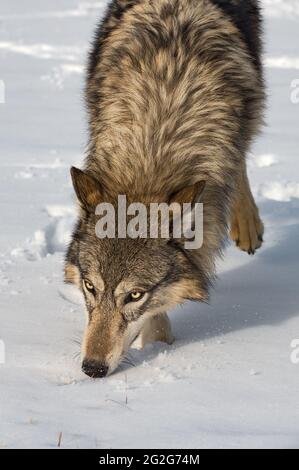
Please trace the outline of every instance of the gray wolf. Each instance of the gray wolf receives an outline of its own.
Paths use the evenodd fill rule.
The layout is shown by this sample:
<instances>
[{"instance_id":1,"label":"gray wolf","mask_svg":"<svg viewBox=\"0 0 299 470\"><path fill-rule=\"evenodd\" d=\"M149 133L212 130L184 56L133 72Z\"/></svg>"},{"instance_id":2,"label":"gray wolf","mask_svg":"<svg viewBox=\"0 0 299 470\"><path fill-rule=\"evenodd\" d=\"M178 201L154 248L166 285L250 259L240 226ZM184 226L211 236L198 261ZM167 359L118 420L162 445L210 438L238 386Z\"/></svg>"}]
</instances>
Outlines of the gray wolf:
<instances>
[{"instance_id":1,"label":"gray wolf","mask_svg":"<svg viewBox=\"0 0 299 470\"><path fill-rule=\"evenodd\" d=\"M72 167L72 180L79 203L79 216L66 257L65 281L76 284L85 297L87 321L82 348L82 370L91 377L104 377L115 370L136 338L142 344L158 340L172 343L173 339L167 311L178 304L190 300L206 302L215 276L215 261L222 251L228 234L241 250L253 254L262 245L264 228L248 182L245 160L251 144L261 127L263 119L264 85L261 61L261 18L258 0L113 0L96 32L89 58L86 88L86 99L89 123L89 143L83 171ZM204 206L204 240L201 248L194 251L185 250L180 240L115 238L98 240L95 233L97 204L104 200L116 205L119 194L126 195L128 201L193 203L201 199Z\"/></svg>"}]
</instances>

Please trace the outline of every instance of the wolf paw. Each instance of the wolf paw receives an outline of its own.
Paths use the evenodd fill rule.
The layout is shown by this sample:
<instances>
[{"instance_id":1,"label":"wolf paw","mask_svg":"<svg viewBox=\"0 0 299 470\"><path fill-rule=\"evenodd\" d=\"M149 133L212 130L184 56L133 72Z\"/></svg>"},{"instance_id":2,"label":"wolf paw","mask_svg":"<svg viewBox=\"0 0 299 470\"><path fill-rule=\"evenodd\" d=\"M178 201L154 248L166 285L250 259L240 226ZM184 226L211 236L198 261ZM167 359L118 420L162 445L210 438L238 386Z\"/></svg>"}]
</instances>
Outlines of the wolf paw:
<instances>
[{"instance_id":1,"label":"wolf paw","mask_svg":"<svg viewBox=\"0 0 299 470\"><path fill-rule=\"evenodd\" d=\"M243 251L245 251L250 255L254 255L256 250L262 247L264 231L264 226L260 218L258 209L253 201L247 199L235 209L231 222L231 228L230 237L235 242L237 247Z\"/></svg>"},{"instance_id":2,"label":"wolf paw","mask_svg":"<svg viewBox=\"0 0 299 470\"><path fill-rule=\"evenodd\" d=\"M175 339L172 333L170 321L167 314L160 314L150 318L145 324L140 334L133 344L132 346L136 349L143 349L145 345L158 341L166 343L172 345Z\"/></svg>"}]
</instances>

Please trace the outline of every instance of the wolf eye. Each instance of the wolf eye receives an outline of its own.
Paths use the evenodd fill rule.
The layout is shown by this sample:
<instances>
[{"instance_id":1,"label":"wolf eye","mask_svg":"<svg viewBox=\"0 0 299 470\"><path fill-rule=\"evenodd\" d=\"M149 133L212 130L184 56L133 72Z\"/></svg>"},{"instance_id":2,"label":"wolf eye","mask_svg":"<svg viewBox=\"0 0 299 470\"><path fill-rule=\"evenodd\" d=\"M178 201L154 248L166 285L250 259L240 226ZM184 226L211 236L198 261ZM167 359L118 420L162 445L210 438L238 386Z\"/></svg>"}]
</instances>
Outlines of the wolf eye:
<instances>
[{"instance_id":1,"label":"wolf eye","mask_svg":"<svg viewBox=\"0 0 299 470\"><path fill-rule=\"evenodd\" d=\"M144 292L134 291L130 293L129 293L126 298L126 303L135 302L139 301L140 300L144 297L145 293Z\"/></svg>"},{"instance_id":2,"label":"wolf eye","mask_svg":"<svg viewBox=\"0 0 299 470\"><path fill-rule=\"evenodd\" d=\"M93 285L88 281L87 280L83 280L84 285L87 291L88 291L94 294L95 293L95 289Z\"/></svg>"}]
</instances>

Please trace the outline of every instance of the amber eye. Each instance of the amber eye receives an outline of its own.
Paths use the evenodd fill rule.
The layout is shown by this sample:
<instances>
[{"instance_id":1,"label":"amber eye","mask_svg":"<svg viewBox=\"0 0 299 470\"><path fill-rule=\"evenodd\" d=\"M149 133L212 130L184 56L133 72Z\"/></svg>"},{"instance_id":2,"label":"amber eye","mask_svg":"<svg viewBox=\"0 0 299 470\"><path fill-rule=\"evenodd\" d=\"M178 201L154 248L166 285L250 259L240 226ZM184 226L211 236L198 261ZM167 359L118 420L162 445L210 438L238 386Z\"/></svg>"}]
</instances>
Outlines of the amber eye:
<instances>
[{"instance_id":1,"label":"amber eye","mask_svg":"<svg viewBox=\"0 0 299 470\"><path fill-rule=\"evenodd\" d=\"M95 293L95 289L94 287L89 281L85 280L83 282L86 289L88 291L94 294Z\"/></svg>"},{"instance_id":2,"label":"amber eye","mask_svg":"<svg viewBox=\"0 0 299 470\"><path fill-rule=\"evenodd\" d=\"M127 297L126 298L126 303L132 302L136 302L142 299L142 298L145 294L144 292L134 291L130 293L129 293Z\"/></svg>"}]
</instances>

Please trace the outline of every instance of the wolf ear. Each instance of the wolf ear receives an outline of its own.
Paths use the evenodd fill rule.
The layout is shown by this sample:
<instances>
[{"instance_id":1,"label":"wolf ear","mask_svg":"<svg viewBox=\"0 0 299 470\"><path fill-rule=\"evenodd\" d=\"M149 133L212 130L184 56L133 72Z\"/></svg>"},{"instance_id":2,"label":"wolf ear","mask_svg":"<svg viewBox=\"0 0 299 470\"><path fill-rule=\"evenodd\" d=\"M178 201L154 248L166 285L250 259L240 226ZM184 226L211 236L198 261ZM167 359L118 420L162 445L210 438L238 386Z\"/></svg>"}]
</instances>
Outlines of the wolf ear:
<instances>
[{"instance_id":1,"label":"wolf ear","mask_svg":"<svg viewBox=\"0 0 299 470\"><path fill-rule=\"evenodd\" d=\"M71 175L74 189L81 206L89 212L95 209L95 207L99 204L103 197L102 191L100 185L96 179L79 169L72 167L71 170Z\"/></svg>"},{"instance_id":2,"label":"wolf ear","mask_svg":"<svg viewBox=\"0 0 299 470\"><path fill-rule=\"evenodd\" d=\"M196 204L200 203L202 194L205 188L206 182L204 181L200 181L190 186L188 186L176 192L171 195L169 200L169 204L175 203L181 206L184 204L190 204L190 207L186 209L184 207L183 217L189 217L190 223L190 230L195 230L196 214ZM177 218L181 219L181 223L183 223L181 218L182 216L181 212L175 214L173 218L170 221L170 233L173 237L175 230L175 226ZM183 242L186 234L182 234L181 242Z\"/></svg>"},{"instance_id":3,"label":"wolf ear","mask_svg":"<svg viewBox=\"0 0 299 470\"><path fill-rule=\"evenodd\" d=\"M206 182L204 181L200 181L190 186L184 188L172 194L169 201L170 204L174 202L179 204L188 203L194 204L200 202L201 196L205 188Z\"/></svg>"}]
</instances>

